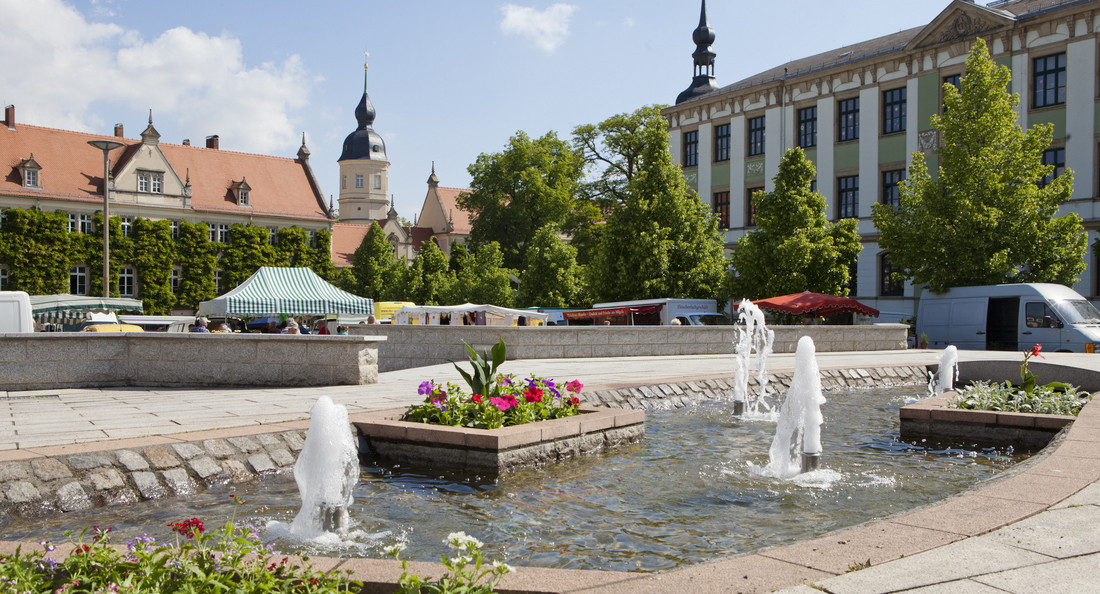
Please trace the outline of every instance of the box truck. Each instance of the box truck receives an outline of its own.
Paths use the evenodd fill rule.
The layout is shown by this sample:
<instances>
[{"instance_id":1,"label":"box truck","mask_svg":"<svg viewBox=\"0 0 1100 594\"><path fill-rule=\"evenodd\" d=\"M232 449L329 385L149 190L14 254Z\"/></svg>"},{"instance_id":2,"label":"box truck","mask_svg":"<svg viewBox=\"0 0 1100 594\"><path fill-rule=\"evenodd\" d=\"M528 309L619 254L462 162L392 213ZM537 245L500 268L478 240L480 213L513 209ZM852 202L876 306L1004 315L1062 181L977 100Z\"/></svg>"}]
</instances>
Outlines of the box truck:
<instances>
[{"instance_id":1,"label":"box truck","mask_svg":"<svg viewBox=\"0 0 1100 594\"><path fill-rule=\"evenodd\" d=\"M25 333L34 331L34 324L31 306L28 293L20 291L0 291L0 333Z\"/></svg>"},{"instance_id":2,"label":"box truck","mask_svg":"<svg viewBox=\"0 0 1100 594\"><path fill-rule=\"evenodd\" d=\"M1071 288L1059 284L1027 283L953 288L942 294L925 293L921 296L916 317L916 332L918 336L926 335L929 348L942 348L952 344L960 349L981 350L1027 350L1038 343L1046 351L1094 353L1100 346L1100 312L1087 300Z\"/></svg>"},{"instance_id":3,"label":"box truck","mask_svg":"<svg viewBox=\"0 0 1100 594\"><path fill-rule=\"evenodd\" d=\"M717 302L712 299L690 299L662 298L618 302L598 303L588 310L563 311L563 316L570 325L598 324L608 322L614 325L730 325L729 319L717 311Z\"/></svg>"}]
</instances>

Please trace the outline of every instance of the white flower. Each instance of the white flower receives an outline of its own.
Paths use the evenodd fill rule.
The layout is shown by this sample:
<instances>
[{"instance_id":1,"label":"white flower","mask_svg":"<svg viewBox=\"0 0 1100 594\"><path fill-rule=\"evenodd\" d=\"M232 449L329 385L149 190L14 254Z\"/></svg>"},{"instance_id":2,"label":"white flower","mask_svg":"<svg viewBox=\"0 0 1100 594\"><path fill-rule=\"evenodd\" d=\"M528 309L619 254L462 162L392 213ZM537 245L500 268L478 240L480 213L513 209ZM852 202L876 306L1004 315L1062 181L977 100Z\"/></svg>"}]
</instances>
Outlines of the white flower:
<instances>
[{"instance_id":1,"label":"white flower","mask_svg":"<svg viewBox=\"0 0 1100 594\"><path fill-rule=\"evenodd\" d=\"M461 550L463 549L470 550L470 548L480 549L483 545L483 543L474 537L466 535L464 532L456 532L448 535L448 536L444 543L448 544L456 549Z\"/></svg>"},{"instance_id":2,"label":"white flower","mask_svg":"<svg viewBox=\"0 0 1100 594\"><path fill-rule=\"evenodd\" d=\"M502 570L499 572L503 575L504 574L511 573L515 571L513 567L507 564L495 561L491 564L495 570Z\"/></svg>"},{"instance_id":3,"label":"white flower","mask_svg":"<svg viewBox=\"0 0 1100 594\"><path fill-rule=\"evenodd\" d=\"M383 548L386 555L395 557L407 548L405 543L399 543Z\"/></svg>"}]
</instances>

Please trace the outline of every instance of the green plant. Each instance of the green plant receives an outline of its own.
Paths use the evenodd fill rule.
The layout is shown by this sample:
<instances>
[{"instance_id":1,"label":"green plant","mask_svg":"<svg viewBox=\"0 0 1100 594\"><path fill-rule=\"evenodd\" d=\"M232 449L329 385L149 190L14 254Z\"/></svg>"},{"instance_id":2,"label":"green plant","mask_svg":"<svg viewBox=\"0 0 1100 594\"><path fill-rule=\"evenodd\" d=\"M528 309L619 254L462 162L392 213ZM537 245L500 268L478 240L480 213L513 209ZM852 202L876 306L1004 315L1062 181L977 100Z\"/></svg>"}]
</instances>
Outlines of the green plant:
<instances>
[{"instance_id":1,"label":"green plant","mask_svg":"<svg viewBox=\"0 0 1100 594\"><path fill-rule=\"evenodd\" d=\"M577 395L583 387L577 380L566 382L562 388L552 380L532 377L519 381L510 375L503 374L496 377L484 390L493 396L480 393L466 394L457 386L450 383L440 386L431 381L421 382L418 392L426 397L424 403L409 408L403 420L454 426L491 429L577 415L580 402Z\"/></svg>"},{"instance_id":2,"label":"green plant","mask_svg":"<svg viewBox=\"0 0 1100 594\"><path fill-rule=\"evenodd\" d=\"M436 582L432 583L432 577L424 578L408 573L407 560L401 560L403 572L398 582L400 594L417 594L423 592L434 594L452 593L475 594L486 594L495 592L495 581L514 570L506 564L495 562L487 564L483 561L481 550L483 542L462 532L450 533L444 542L458 553L454 558L442 554L442 563L448 572ZM397 544L386 548L386 553L395 559L400 559L400 553L405 549L404 544Z\"/></svg>"},{"instance_id":3,"label":"green plant","mask_svg":"<svg viewBox=\"0 0 1100 594\"><path fill-rule=\"evenodd\" d=\"M498 394L489 392L485 388L495 388L493 381L499 367L505 361L506 355L505 342L501 338L498 344L494 345L489 352L484 352L480 355L468 344L464 343L468 353L469 361L472 367L472 373L468 373L452 361L452 363L463 377L474 394L480 394L486 396L494 396Z\"/></svg>"},{"instance_id":4,"label":"green plant","mask_svg":"<svg viewBox=\"0 0 1100 594\"><path fill-rule=\"evenodd\" d=\"M1077 415L1085 404L1091 399L1091 395L1071 387L1067 389L1056 388L1050 384L1034 387L1031 393L1026 392L1007 381L1003 384L980 381L958 391L958 395L947 404L951 408L1005 412L1017 412L1068 415Z\"/></svg>"},{"instance_id":5,"label":"green plant","mask_svg":"<svg viewBox=\"0 0 1100 594\"><path fill-rule=\"evenodd\" d=\"M854 562L848 565L848 572L852 572L857 571L871 567L871 561L872 560L868 559L864 562Z\"/></svg>"}]
</instances>

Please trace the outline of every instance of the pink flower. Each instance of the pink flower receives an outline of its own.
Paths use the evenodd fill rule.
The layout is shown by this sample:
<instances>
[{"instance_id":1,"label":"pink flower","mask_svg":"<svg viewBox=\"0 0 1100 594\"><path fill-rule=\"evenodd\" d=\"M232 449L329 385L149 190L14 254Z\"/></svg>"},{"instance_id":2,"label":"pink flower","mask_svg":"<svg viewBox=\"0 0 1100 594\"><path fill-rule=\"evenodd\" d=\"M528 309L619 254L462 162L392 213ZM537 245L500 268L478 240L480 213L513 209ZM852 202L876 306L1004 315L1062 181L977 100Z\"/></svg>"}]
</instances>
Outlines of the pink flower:
<instances>
[{"instance_id":1,"label":"pink flower","mask_svg":"<svg viewBox=\"0 0 1100 594\"><path fill-rule=\"evenodd\" d=\"M508 400L504 398L496 397L492 397L490 400L490 404L497 407L500 411L505 411L512 407L513 403Z\"/></svg>"},{"instance_id":2,"label":"pink flower","mask_svg":"<svg viewBox=\"0 0 1100 594\"><path fill-rule=\"evenodd\" d=\"M567 382L565 386L567 391L577 393L584 387L580 382L576 380L571 381Z\"/></svg>"}]
</instances>

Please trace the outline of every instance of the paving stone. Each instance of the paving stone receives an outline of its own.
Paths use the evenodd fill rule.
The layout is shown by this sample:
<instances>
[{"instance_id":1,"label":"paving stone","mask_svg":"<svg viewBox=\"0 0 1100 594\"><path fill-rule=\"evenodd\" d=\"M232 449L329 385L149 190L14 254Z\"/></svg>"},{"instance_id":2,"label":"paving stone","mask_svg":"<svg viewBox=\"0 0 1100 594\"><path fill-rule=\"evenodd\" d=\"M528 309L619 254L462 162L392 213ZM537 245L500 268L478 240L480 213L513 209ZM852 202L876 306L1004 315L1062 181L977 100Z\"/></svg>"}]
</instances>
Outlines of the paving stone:
<instances>
[{"instance_id":1,"label":"paving stone","mask_svg":"<svg viewBox=\"0 0 1100 594\"><path fill-rule=\"evenodd\" d=\"M211 439L203 441L203 447L207 453L218 458L225 458L239 453L236 449L223 439Z\"/></svg>"},{"instance_id":2,"label":"paving stone","mask_svg":"<svg viewBox=\"0 0 1100 594\"><path fill-rule=\"evenodd\" d=\"M155 473L151 472L144 471L140 472L135 472L131 475L140 494L145 499L152 500L161 499L167 496L167 490L156 477Z\"/></svg>"},{"instance_id":3,"label":"paving stone","mask_svg":"<svg viewBox=\"0 0 1100 594\"><path fill-rule=\"evenodd\" d=\"M93 503L83 487L78 481L72 481L62 486L57 492L59 508L65 512L69 512L89 509L93 507Z\"/></svg>"},{"instance_id":4,"label":"paving stone","mask_svg":"<svg viewBox=\"0 0 1100 594\"><path fill-rule=\"evenodd\" d=\"M301 451L304 447L304 435L297 431L282 432L282 437L284 441L290 448L293 452Z\"/></svg>"},{"instance_id":5,"label":"paving stone","mask_svg":"<svg viewBox=\"0 0 1100 594\"><path fill-rule=\"evenodd\" d=\"M284 468L292 466L296 463L296 457L284 448L271 450L270 455L275 464Z\"/></svg>"},{"instance_id":6,"label":"paving stone","mask_svg":"<svg viewBox=\"0 0 1100 594\"><path fill-rule=\"evenodd\" d=\"M271 458L265 453L258 453L248 457L248 463L256 473L263 473L278 470Z\"/></svg>"},{"instance_id":7,"label":"paving stone","mask_svg":"<svg viewBox=\"0 0 1100 594\"><path fill-rule=\"evenodd\" d=\"M207 456L203 456L189 461L189 465L194 472L201 478L205 480L217 475L221 472L222 468L220 464L211 457Z\"/></svg>"},{"instance_id":8,"label":"paving stone","mask_svg":"<svg viewBox=\"0 0 1100 594\"><path fill-rule=\"evenodd\" d=\"M143 452L155 469L163 469L177 467L180 465L180 460L172 453L168 447L164 446L147 447Z\"/></svg>"},{"instance_id":9,"label":"paving stone","mask_svg":"<svg viewBox=\"0 0 1100 594\"><path fill-rule=\"evenodd\" d=\"M65 458L65 462L74 470L90 470L96 468L113 465L111 461L105 454L85 454L71 455Z\"/></svg>"},{"instance_id":10,"label":"paving stone","mask_svg":"<svg viewBox=\"0 0 1100 594\"><path fill-rule=\"evenodd\" d=\"M5 484L4 491L6 496L12 503L25 503L39 500L41 495L36 487L31 483L27 481L12 481Z\"/></svg>"},{"instance_id":11,"label":"paving stone","mask_svg":"<svg viewBox=\"0 0 1100 594\"><path fill-rule=\"evenodd\" d=\"M125 485L124 479L117 469L109 468L98 472L94 472L89 474L88 478L91 482L93 487L96 491L106 491L119 488Z\"/></svg>"},{"instance_id":12,"label":"paving stone","mask_svg":"<svg viewBox=\"0 0 1100 594\"><path fill-rule=\"evenodd\" d=\"M182 468L172 468L162 472L162 478L169 489L176 495L190 495L196 493L196 486L188 473Z\"/></svg>"},{"instance_id":13,"label":"paving stone","mask_svg":"<svg viewBox=\"0 0 1100 594\"><path fill-rule=\"evenodd\" d=\"M6 462L0 464L0 483L6 482L19 479L29 478L31 474L27 464L23 462Z\"/></svg>"},{"instance_id":14,"label":"paving stone","mask_svg":"<svg viewBox=\"0 0 1100 594\"><path fill-rule=\"evenodd\" d=\"M261 434L256 436L257 441L266 448L279 447L283 445L276 435L272 434Z\"/></svg>"},{"instance_id":15,"label":"paving stone","mask_svg":"<svg viewBox=\"0 0 1100 594\"><path fill-rule=\"evenodd\" d=\"M42 480L47 481L67 478L71 478L73 475L70 469L58 460L53 458L39 458L31 461L31 468L33 469L35 476Z\"/></svg>"},{"instance_id":16,"label":"paving stone","mask_svg":"<svg viewBox=\"0 0 1100 594\"><path fill-rule=\"evenodd\" d=\"M148 470L150 466L148 462L139 454L131 450L121 450L116 453L119 463L123 465L127 470L131 472Z\"/></svg>"},{"instance_id":17,"label":"paving stone","mask_svg":"<svg viewBox=\"0 0 1100 594\"><path fill-rule=\"evenodd\" d=\"M231 458L220 461L224 471L232 477L234 481L240 481L250 479L255 477L249 470L247 466L242 461Z\"/></svg>"},{"instance_id":18,"label":"paving stone","mask_svg":"<svg viewBox=\"0 0 1100 594\"><path fill-rule=\"evenodd\" d=\"M183 443L179 444L173 444L173 448L177 454L185 460L191 460L204 454L203 450L194 444L192 443Z\"/></svg>"},{"instance_id":19,"label":"paving stone","mask_svg":"<svg viewBox=\"0 0 1100 594\"><path fill-rule=\"evenodd\" d=\"M987 575L978 576L971 579L1008 592L1095 592L1100 581L1100 554L1093 554L1055 562L1030 566Z\"/></svg>"},{"instance_id":20,"label":"paving stone","mask_svg":"<svg viewBox=\"0 0 1100 594\"><path fill-rule=\"evenodd\" d=\"M229 442L243 452L248 453L254 452L261 449L260 445L254 440L248 437L242 437L236 437L228 438Z\"/></svg>"},{"instance_id":21,"label":"paving stone","mask_svg":"<svg viewBox=\"0 0 1100 594\"><path fill-rule=\"evenodd\" d=\"M100 493L104 505L109 506L113 506L130 505L138 502L139 498L133 490L127 487L122 487Z\"/></svg>"}]
</instances>

